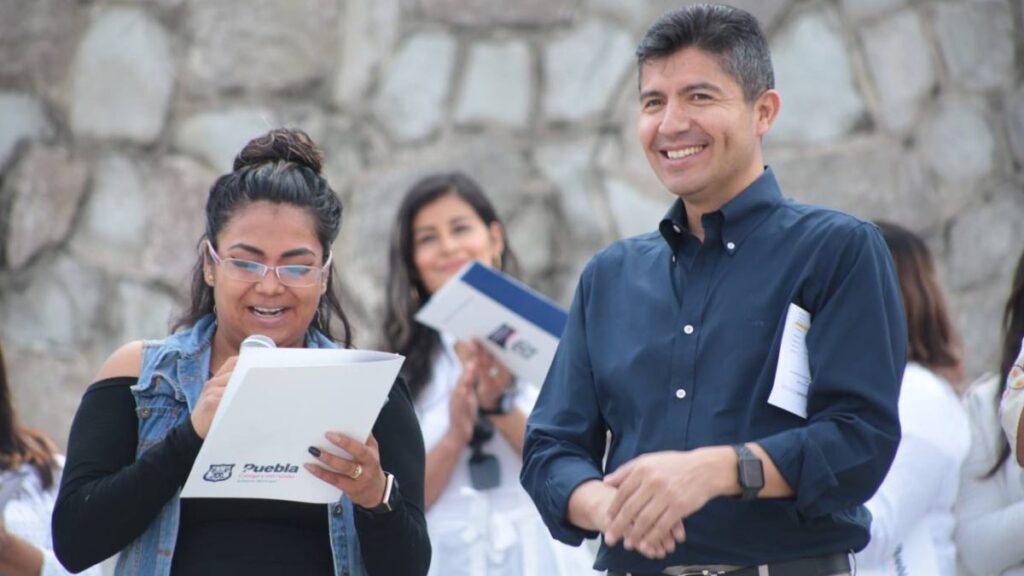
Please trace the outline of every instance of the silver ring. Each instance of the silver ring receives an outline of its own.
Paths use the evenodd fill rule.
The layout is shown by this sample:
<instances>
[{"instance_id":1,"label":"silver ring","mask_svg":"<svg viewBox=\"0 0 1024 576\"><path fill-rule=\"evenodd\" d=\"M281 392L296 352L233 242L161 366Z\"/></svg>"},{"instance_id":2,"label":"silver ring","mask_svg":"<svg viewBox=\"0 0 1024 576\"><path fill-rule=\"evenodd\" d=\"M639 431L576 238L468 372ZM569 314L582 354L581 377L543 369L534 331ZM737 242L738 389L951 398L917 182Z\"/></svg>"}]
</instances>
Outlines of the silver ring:
<instances>
[{"instance_id":1,"label":"silver ring","mask_svg":"<svg viewBox=\"0 0 1024 576\"><path fill-rule=\"evenodd\" d=\"M350 479L357 480L361 476L363 472L363 467L359 464L357 464L350 475Z\"/></svg>"}]
</instances>

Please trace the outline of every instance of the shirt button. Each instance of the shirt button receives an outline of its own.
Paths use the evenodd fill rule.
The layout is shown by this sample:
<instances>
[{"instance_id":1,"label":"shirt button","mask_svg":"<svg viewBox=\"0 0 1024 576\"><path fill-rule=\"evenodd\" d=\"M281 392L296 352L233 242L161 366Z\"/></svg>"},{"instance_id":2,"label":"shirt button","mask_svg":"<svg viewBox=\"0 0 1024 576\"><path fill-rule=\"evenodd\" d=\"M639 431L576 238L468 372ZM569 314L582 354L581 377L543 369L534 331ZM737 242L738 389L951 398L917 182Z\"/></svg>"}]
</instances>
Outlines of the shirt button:
<instances>
[{"instance_id":1,"label":"shirt button","mask_svg":"<svg viewBox=\"0 0 1024 576\"><path fill-rule=\"evenodd\" d=\"M672 263L676 263L677 259L677 258L674 254L671 258Z\"/></svg>"},{"instance_id":2,"label":"shirt button","mask_svg":"<svg viewBox=\"0 0 1024 576\"><path fill-rule=\"evenodd\" d=\"M677 232L677 234L681 233L681 229L679 225L675 224L673 224L672 227L676 234Z\"/></svg>"},{"instance_id":3,"label":"shirt button","mask_svg":"<svg viewBox=\"0 0 1024 576\"><path fill-rule=\"evenodd\" d=\"M683 331L685 334L689 335L693 333L694 332L694 328L692 325L688 324L684 326Z\"/></svg>"},{"instance_id":4,"label":"shirt button","mask_svg":"<svg viewBox=\"0 0 1024 576\"><path fill-rule=\"evenodd\" d=\"M680 388L676 390L675 395L678 399L683 399L685 398L687 393L686 393L685 389Z\"/></svg>"},{"instance_id":5,"label":"shirt button","mask_svg":"<svg viewBox=\"0 0 1024 576\"><path fill-rule=\"evenodd\" d=\"M727 242L726 246L727 250L732 251L734 251L736 247L735 243L730 241L731 242Z\"/></svg>"},{"instance_id":6,"label":"shirt button","mask_svg":"<svg viewBox=\"0 0 1024 576\"><path fill-rule=\"evenodd\" d=\"M337 516L341 516L343 513L344 509L342 504L335 504L333 510L334 515Z\"/></svg>"},{"instance_id":7,"label":"shirt button","mask_svg":"<svg viewBox=\"0 0 1024 576\"><path fill-rule=\"evenodd\" d=\"M149 407L145 407L141 409L140 414L142 418L147 418L151 415L152 411Z\"/></svg>"}]
</instances>

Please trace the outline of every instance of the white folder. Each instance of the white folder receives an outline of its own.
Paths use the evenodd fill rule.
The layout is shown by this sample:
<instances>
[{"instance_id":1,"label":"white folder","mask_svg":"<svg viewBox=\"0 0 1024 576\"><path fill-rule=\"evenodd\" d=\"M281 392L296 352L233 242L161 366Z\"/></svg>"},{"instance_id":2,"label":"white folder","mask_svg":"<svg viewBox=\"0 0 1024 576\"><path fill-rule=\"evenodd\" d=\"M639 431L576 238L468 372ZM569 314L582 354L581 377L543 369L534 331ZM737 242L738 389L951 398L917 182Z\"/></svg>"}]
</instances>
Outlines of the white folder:
<instances>
[{"instance_id":1,"label":"white folder","mask_svg":"<svg viewBox=\"0 0 1024 576\"><path fill-rule=\"evenodd\" d=\"M342 492L312 475L302 465L316 460L307 451L312 445L347 457L324 437L325 432L339 432L364 443L370 433L404 360L401 355L379 352L336 349L260 348L243 348L209 431L182 491L181 497L258 498L313 503L336 502Z\"/></svg>"}]
</instances>

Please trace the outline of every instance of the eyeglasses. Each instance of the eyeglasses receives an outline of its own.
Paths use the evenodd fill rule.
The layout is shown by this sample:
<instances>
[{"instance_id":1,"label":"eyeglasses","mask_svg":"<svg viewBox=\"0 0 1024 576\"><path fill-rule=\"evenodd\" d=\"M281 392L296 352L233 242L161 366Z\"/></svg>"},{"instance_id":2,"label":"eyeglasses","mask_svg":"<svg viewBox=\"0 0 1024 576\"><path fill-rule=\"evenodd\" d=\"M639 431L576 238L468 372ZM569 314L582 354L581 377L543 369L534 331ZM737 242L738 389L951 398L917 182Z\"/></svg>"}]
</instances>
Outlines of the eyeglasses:
<instances>
[{"instance_id":1,"label":"eyeglasses","mask_svg":"<svg viewBox=\"0 0 1024 576\"><path fill-rule=\"evenodd\" d=\"M216 265L226 272L227 277L241 281L252 283L258 283L265 277L270 270L274 271L281 284L292 287L310 287L318 284L322 276L326 274L332 261L333 253L329 253L326 263L322 267L301 265L288 265L272 266L252 261L234 258L222 258L218 256L211 243L207 239L206 244L210 255Z\"/></svg>"},{"instance_id":2,"label":"eyeglasses","mask_svg":"<svg viewBox=\"0 0 1024 576\"><path fill-rule=\"evenodd\" d=\"M494 434L494 425L485 415L479 415L474 426L473 436L469 443L472 451L469 461L469 467L471 483L474 489L481 490L493 489L499 486L501 482L500 473L500 464L496 456L483 451L483 444L490 440Z\"/></svg>"}]
</instances>

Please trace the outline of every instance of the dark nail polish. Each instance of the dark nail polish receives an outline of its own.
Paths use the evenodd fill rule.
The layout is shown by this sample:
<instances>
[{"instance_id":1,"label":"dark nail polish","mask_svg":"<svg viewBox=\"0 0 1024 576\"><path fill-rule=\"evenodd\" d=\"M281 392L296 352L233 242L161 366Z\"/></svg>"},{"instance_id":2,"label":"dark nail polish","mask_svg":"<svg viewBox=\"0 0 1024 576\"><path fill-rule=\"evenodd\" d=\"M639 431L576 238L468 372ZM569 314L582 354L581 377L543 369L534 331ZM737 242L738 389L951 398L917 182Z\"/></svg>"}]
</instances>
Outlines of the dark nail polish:
<instances>
[{"instance_id":1,"label":"dark nail polish","mask_svg":"<svg viewBox=\"0 0 1024 576\"><path fill-rule=\"evenodd\" d=\"M307 449L309 450L307 451L315 457L320 457L321 455L321 450L315 447L311 446Z\"/></svg>"}]
</instances>

